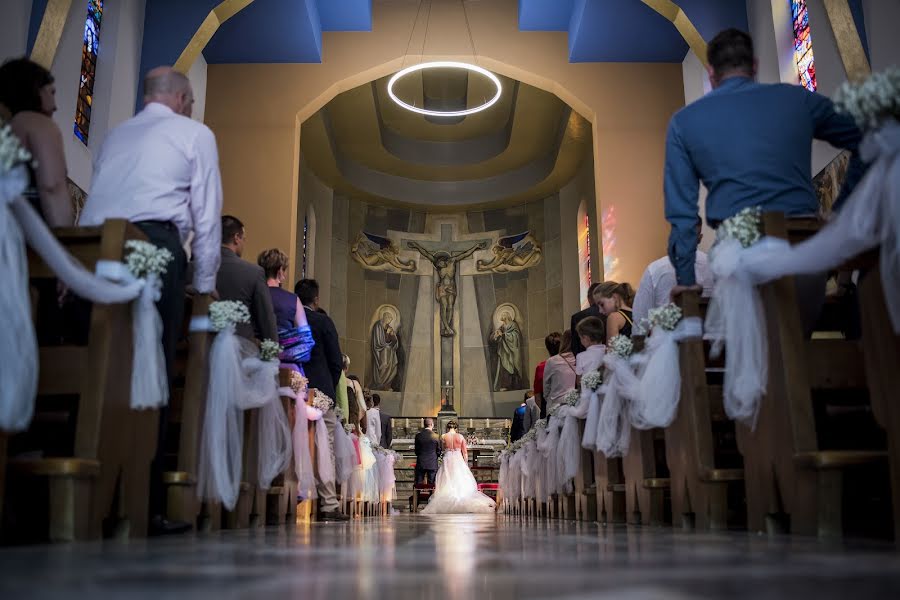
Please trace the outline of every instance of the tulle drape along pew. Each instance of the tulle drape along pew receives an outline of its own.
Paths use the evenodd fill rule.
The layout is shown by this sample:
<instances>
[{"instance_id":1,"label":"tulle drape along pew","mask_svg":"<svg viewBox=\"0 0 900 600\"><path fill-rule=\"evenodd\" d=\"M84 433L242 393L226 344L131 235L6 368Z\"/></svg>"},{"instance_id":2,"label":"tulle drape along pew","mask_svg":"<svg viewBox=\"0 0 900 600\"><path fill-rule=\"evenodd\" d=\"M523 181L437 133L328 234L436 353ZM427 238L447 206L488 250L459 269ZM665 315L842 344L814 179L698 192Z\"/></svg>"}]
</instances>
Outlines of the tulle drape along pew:
<instances>
[{"instance_id":1,"label":"tulle drape along pew","mask_svg":"<svg viewBox=\"0 0 900 600\"><path fill-rule=\"evenodd\" d=\"M34 415L24 432L9 438L10 453L19 455L9 459L4 516L4 538L13 541L47 540L64 541L99 538L104 533L135 536L145 535L147 528L149 467L155 450L158 413L154 410L131 410L132 368L141 368L140 362L133 366L132 305L124 304L95 304L88 314L86 309L76 315L88 323L86 345L73 345L74 339L65 340L66 344L38 347L39 374ZM124 262L127 242L147 238L124 220L109 220L102 227L58 229L53 232L64 249L90 273L100 261ZM54 295L49 304L55 304L54 273L38 255L28 252L28 271L32 283L41 293ZM53 317L38 313L38 330L48 324L40 320Z\"/></svg>"}]
</instances>

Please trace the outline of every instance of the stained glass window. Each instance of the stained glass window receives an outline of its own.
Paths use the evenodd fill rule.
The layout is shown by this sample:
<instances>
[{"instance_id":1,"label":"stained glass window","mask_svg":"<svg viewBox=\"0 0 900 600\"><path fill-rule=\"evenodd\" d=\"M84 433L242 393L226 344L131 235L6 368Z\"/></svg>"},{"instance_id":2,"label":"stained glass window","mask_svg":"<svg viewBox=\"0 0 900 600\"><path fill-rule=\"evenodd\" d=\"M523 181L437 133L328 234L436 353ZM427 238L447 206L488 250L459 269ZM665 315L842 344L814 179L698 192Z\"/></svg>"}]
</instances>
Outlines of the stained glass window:
<instances>
[{"instance_id":1,"label":"stained glass window","mask_svg":"<svg viewBox=\"0 0 900 600\"><path fill-rule=\"evenodd\" d=\"M619 260L617 256L616 241L617 218L614 204L603 211L601 220L603 263L604 269L603 280L614 280L618 274L617 271L619 264Z\"/></svg>"},{"instance_id":2,"label":"stained glass window","mask_svg":"<svg viewBox=\"0 0 900 600\"><path fill-rule=\"evenodd\" d=\"M591 271L590 221L583 204L579 212L578 237L579 279L582 303L582 308L586 308L588 303L587 297L587 293L591 283L592 274Z\"/></svg>"},{"instance_id":3,"label":"stained glass window","mask_svg":"<svg viewBox=\"0 0 900 600\"><path fill-rule=\"evenodd\" d=\"M93 92L99 45L99 37L103 8L103 0L88 0L82 52L82 61L79 90L74 125L74 134L87 146L93 101Z\"/></svg>"},{"instance_id":4,"label":"stained glass window","mask_svg":"<svg viewBox=\"0 0 900 600\"><path fill-rule=\"evenodd\" d=\"M806 0L790 0L793 27L794 45L794 57L797 65L801 85L811 91L816 91L817 87L814 58L811 40L808 11Z\"/></svg>"}]
</instances>

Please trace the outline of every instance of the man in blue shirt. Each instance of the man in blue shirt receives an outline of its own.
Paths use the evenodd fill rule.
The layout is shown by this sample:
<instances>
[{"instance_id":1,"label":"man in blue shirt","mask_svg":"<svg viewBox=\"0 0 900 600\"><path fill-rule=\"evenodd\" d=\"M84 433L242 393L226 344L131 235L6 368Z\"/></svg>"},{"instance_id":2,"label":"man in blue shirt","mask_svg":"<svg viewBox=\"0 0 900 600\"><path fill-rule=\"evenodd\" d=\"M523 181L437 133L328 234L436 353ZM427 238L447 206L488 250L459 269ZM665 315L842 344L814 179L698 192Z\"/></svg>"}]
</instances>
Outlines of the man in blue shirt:
<instances>
[{"instance_id":1,"label":"man in blue shirt","mask_svg":"<svg viewBox=\"0 0 900 600\"><path fill-rule=\"evenodd\" d=\"M759 206L764 211L782 211L791 216L816 215L818 203L811 181L811 146L813 139L820 139L852 152L844 189L835 204L835 209L861 177L864 169L857 152L862 135L851 117L836 112L831 101L798 85L758 83L754 80L757 66L751 36L733 28L718 34L708 45L708 71L713 91L679 111L671 119L667 133L664 184L666 218L672 226L668 247L678 284L672 291L673 297L686 289L700 290L695 281L699 180L707 187L706 220L712 228L747 207ZM823 276L820 282L820 294L824 292Z\"/></svg>"}]
</instances>

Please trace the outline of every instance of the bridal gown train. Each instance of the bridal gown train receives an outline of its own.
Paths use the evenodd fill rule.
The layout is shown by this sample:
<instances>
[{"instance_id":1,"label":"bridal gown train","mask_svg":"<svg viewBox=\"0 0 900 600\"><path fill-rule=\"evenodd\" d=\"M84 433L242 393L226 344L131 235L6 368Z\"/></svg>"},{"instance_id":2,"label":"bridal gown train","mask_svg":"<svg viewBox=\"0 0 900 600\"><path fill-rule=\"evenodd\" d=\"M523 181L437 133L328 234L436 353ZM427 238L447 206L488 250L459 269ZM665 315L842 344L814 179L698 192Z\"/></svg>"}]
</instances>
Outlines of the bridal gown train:
<instances>
[{"instance_id":1,"label":"bridal gown train","mask_svg":"<svg viewBox=\"0 0 900 600\"><path fill-rule=\"evenodd\" d=\"M436 476L435 491L421 513L427 515L477 513L493 513L497 504L492 499L478 490L476 481L467 464L465 439L459 433L451 432L443 436L444 451L443 462Z\"/></svg>"}]
</instances>

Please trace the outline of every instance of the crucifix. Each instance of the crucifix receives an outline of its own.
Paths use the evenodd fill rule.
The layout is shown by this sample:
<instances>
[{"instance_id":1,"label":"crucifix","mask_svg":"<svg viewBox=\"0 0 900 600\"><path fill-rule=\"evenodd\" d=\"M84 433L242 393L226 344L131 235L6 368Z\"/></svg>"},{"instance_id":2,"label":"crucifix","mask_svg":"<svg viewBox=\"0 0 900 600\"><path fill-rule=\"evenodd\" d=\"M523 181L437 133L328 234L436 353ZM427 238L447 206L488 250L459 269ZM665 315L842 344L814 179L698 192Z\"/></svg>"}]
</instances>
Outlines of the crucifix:
<instances>
[{"instance_id":1,"label":"crucifix","mask_svg":"<svg viewBox=\"0 0 900 600\"><path fill-rule=\"evenodd\" d=\"M441 326L439 334L443 337L453 337L456 333L452 325L454 307L457 295L457 265L463 260L469 257L477 251L487 249L488 243L484 241L478 243L465 250L457 251L429 251L417 242L409 241L406 247L416 250L433 265L437 281L435 285L435 299L439 305Z\"/></svg>"}]
</instances>

